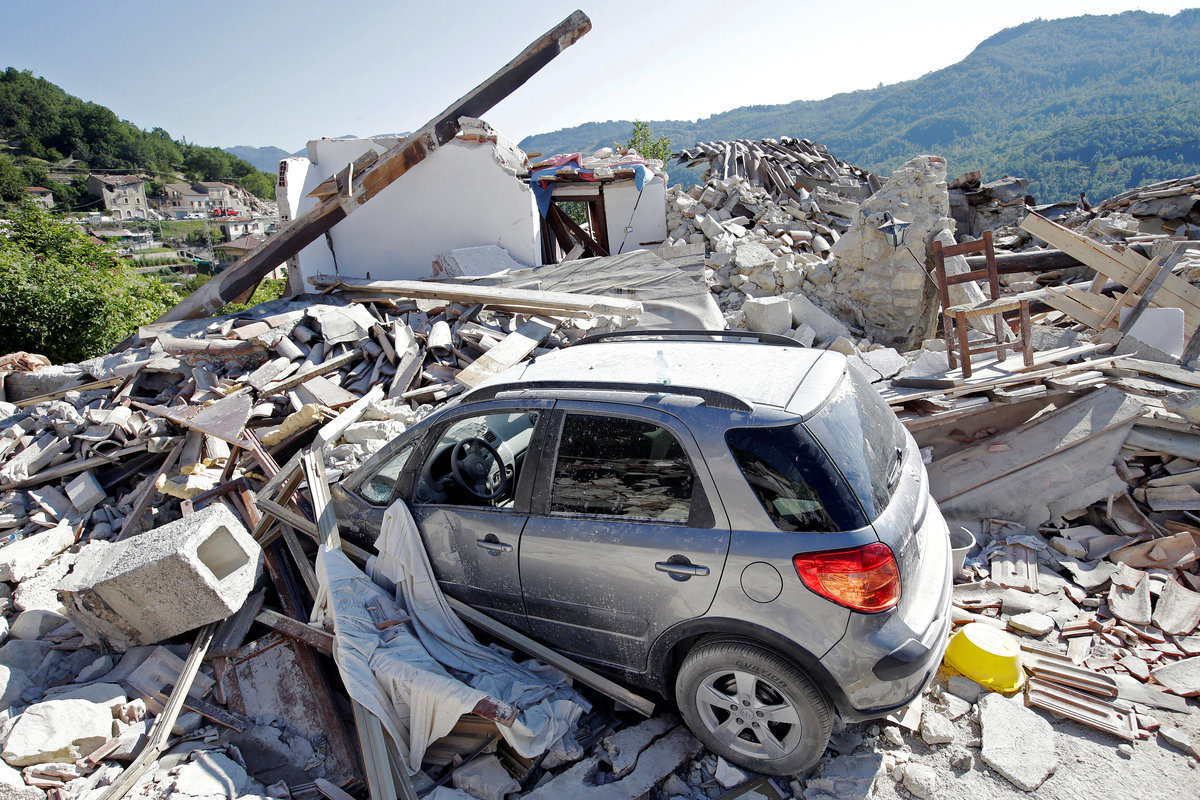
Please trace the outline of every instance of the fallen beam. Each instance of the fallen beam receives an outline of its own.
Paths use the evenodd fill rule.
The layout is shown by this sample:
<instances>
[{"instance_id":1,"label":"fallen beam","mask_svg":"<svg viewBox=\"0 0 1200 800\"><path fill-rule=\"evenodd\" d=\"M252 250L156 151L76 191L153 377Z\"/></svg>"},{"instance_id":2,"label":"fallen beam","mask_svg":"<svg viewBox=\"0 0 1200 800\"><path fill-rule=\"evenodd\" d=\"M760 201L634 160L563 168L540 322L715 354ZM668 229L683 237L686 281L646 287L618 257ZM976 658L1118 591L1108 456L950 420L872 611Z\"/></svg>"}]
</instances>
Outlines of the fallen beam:
<instances>
[{"instance_id":1,"label":"fallen beam","mask_svg":"<svg viewBox=\"0 0 1200 800\"><path fill-rule=\"evenodd\" d=\"M653 716L655 704L538 642L451 597L446 597L452 608L463 620L511 646L521 650L565 672L582 683L610 697L622 705L647 717Z\"/></svg>"},{"instance_id":2,"label":"fallen beam","mask_svg":"<svg viewBox=\"0 0 1200 800\"><path fill-rule=\"evenodd\" d=\"M515 58L473 90L386 152L359 176L346 175L347 190L352 180L357 184L349 195L333 194L291 221L257 248L216 276L157 320L162 323L210 315L255 285L271 270L279 266L330 230L336 224L428 157L435 150L455 137L460 130L460 118L481 116L523 84L560 53L590 30L591 22L583 12L578 10L531 44Z\"/></svg>"}]
</instances>

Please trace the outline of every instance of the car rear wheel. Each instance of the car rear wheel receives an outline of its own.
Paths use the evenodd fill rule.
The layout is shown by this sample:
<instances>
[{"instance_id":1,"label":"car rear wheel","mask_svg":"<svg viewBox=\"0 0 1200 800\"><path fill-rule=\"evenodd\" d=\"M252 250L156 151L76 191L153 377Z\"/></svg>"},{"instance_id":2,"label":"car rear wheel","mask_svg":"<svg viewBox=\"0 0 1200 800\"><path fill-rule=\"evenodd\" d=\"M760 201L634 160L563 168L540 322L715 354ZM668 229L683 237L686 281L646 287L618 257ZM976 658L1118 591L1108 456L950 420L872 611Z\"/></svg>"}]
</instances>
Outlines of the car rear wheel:
<instances>
[{"instance_id":1,"label":"car rear wheel","mask_svg":"<svg viewBox=\"0 0 1200 800\"><path fill-rule=\"evenodd\" d=\"M685 722L709 750L731 762L760 773L780 775L795 774L816 762L825 750L832 727L832 712L829 702L806 675L789 662L764 649L740 642L719 641L697 646L685 658L676 678L676 699Z\"/></svg>"}]
</instances>

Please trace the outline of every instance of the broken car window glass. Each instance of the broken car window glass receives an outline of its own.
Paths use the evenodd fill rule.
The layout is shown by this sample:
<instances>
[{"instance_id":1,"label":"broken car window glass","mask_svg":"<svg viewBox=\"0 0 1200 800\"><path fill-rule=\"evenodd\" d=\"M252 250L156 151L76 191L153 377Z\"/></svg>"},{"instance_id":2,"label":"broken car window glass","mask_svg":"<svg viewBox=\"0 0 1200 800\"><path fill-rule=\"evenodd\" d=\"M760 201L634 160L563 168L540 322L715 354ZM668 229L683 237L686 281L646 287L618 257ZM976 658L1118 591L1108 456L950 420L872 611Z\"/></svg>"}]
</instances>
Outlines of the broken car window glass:
<instances>
[{"instance_id":1,"label":"broken car window glass","mask_svg":"<svg viewBox=\"0 0 1200 800\"><path fill-rule=\"evenodd\" d=\"M694 472L682 446L669 431L647 422L602 416L571 414L565 420L555 468L551 498L551 511L557 513L581 513L686 523L690 512Z\"/></svg>"},{"instance_id":2,"label":"broken car window glass","mask_svg":"<svg viewBox=\"0 0 1200 800\"><path fill-rule=\"evenodd\" d=\"M375 474L362 483L359 491L368 502L377 505L385 505L390 501L396 481L403 470L414 448L410 444L383 464Z\"/></svg>"}]
</instances>

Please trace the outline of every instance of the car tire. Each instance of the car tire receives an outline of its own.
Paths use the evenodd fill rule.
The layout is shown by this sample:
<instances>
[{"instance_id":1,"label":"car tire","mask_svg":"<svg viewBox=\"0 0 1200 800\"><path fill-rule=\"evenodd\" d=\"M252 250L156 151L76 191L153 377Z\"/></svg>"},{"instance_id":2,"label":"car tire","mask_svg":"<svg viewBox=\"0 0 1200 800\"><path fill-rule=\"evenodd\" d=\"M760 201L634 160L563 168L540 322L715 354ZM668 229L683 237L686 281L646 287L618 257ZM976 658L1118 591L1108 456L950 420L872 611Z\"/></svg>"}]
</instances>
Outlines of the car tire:
<instances>
[{"instance_id":1,"label":"car tire","mask_svg":"<svg viewBox=\"0 0 1200 800\"><path fill-rule=\"evenodd\" d=\"M675 691L678 706L686 724L710 751L730 762L759 773L775 775L792 775L814 764L823 754L832 730L832 706L807 675L785 659L765 649L738 641L717 641L699 644L688 653L677 674Z\"/></svg>"}]
</instances>

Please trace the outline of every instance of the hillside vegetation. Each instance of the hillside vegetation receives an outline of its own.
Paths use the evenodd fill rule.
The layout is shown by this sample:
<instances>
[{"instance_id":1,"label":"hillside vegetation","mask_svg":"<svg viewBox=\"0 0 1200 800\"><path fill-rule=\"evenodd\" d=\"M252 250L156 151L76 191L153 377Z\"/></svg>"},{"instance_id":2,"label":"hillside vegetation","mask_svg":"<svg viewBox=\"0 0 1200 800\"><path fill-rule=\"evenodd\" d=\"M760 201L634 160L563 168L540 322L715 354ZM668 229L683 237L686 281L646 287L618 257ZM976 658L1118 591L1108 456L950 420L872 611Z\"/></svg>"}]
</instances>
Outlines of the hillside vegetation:
<instances>
[{"instance_id":1,"label":"hillside vegetation","mask_svg":"<svg viewBox=\"0 0 1200 800\"><path fill-rule=\"evenodd\" d=\"M252 165L216 147L204 147L172 138L168 132L157 127L147 131L119 118L107 107L75 98L44 78L10 67L0 74L0 144L6 141L30 184L46 185L48 170L65 170L82 175L89 170L143 172L155 175L158 183L172 181L176 172L192 180L221 181L236 185L264 199L274 199L274 179ZM71 195L71 187L59 184L50 187L57 194Z\"/></svg>"},{"instance_id":2,"label":"hillside vegetation","mask_svg":"<svg viewBox=\"0 0 1200 800\"><path fill-rule=\"evenodd\" d=\"M1200 8L1170 16L1140 12L1025 23L990 36L962 61L917 79L875 89L835 95L823 100L743 107L695 121L650 120L653 133L668 136L676 148L708 140L794 136L821 142L836 156L885 175L914 155L931 152L948 158L951 177L977 168L986 180L1006 174L1031 178L1031 190L1040 202L1073 198L1083 189L1095 200L1152 181L1200 173ZM629 139L634 122L623 120L591 123L524 139L521 148L544 153L586 151ZM921 42L914 34L904 46L937 48L937 41Z\"/></svg>"}]
</instances>

